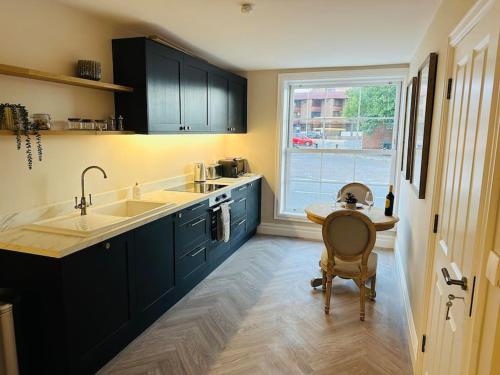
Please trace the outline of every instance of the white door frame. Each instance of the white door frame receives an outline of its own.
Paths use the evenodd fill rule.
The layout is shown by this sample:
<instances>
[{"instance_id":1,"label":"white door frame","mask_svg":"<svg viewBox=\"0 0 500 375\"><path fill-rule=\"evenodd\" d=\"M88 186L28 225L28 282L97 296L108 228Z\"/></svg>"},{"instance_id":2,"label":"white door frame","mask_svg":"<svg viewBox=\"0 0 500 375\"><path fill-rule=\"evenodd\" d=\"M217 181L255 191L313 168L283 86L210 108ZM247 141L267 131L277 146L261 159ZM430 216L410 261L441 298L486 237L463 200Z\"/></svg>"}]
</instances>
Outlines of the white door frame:
<instances>
[{"instance_id":1,"label":"white door frame","mask_svg":"<svg viewBox=\"0 0 500 375\"><path fill-rule=\"evenodd\" d=\"M477 366L480 334L486 301L486 293L487 281L484 276L484 269L489 251L487 247L488 242L492 244L493 240L487 233L495 233L490 229L496 225L496 203L490 206L486 205L486 225L481 228L481 236L485 246L481 247L483 251L474 267L477 276L474 300L472 324L471 340L466 344L466 353L470 354L467 359L466 369L465 373L474 373ZM478 0L450 34L448 47L446 53L446 59L445 80L452 76L453 70L453 59L455 46L492 10L496 0ZM443 104L440 122L436 171L436 181L434 186L430 220L434 220L434 215L439 213L442 182L443 184L442 173L444 166L444 155L448 126L449 101L447 97L446 87L441 98ZM436 243L436 236L431 227L429 231L428 250L424 283L424 296L422 308L422 313L424 318L421 330L418 334L419 339L425 334L429 335L427 331L429 324L428 320L432 287L433 271ZM500 182L500 137L499 122L494 130L491 151L491 158L492 166L487 169L494 172L490 177L487 184L490 188L486 199L495 202L498 198ZM414 373L419 374L423 372L424 354L421 349L422 341L419 341L419 348L414 366ZM498 93L492 97L490 122L499 121Z\"/></svg>"}]
</instances>

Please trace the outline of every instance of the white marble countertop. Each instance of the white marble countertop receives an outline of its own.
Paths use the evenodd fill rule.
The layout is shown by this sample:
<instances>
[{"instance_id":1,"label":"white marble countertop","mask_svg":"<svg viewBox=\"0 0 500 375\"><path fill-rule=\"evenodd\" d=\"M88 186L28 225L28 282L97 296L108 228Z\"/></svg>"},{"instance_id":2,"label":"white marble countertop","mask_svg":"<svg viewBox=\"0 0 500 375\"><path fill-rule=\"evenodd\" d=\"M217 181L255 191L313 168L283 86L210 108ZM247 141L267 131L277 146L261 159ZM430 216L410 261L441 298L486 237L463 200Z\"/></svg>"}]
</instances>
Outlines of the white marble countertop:
<instances>
[{"instance_id":1,"label":"white marble countertop","mask_svg":"<svg viewBox=\"0 0 500 375\"><path fill-rule=\"evenodd\" d=\"M132 221L128 221L121 226L115 227L107 231L94 236L84 237L49 233L30 230L25 225L5 231L0 233L0 249L5 250L31 254L56 258L61 258L68 255L156 220L174 213L199 202L209 199L212 195L218 195L224 192L258 179L262 177L261 175L255 175L250 177L228 178L223 178L211 181L212 183L223 184L229 185L215 192L206 194L181 192L162 190L149 192L142 195L141 200L171 203L175 204L152 214Z\"/></svg>"}]
</instances>

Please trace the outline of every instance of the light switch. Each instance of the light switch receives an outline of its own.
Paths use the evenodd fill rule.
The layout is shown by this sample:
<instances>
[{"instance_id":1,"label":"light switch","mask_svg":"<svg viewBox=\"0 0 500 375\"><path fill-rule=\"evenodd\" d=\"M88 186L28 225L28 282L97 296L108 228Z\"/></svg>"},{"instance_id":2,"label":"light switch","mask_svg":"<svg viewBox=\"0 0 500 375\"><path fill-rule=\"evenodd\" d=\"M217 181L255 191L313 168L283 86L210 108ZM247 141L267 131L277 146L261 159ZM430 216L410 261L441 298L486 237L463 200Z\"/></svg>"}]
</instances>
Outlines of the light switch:
<instances>
[{"instance_id":1,"label":"light switch","mask_svg":"<svg viewBox=\"0 0 500 375\"><path fill-rule=\"evenodd\" d=\"M487 263L486 270L486 278L490 281L492 285L496 286L500 286L500 256L493 251L490 251Z\"/></svg>"}]
</instances>

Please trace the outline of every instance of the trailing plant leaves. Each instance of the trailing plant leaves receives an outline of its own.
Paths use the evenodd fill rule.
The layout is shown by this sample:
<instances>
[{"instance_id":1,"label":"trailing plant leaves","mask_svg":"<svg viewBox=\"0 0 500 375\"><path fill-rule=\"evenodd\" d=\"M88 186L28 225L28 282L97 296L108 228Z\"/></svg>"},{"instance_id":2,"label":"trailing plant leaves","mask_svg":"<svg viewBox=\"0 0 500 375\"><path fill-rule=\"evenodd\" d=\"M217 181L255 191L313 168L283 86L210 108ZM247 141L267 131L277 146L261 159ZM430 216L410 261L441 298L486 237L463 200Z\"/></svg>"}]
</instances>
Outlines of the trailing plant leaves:
<instances>
[{"instance_id":1,"label":"trailing plant leaves","mask_svg":"<svg viewBox=\"0 0 500 375\"><path fill-rule=\"evenodd\" d=\"M26 154L28 167L31 171L33 162L32 156L32 152L31 139L29 134L29 130L24 130L25 140Z\"/></svg>"},{"instance_id":2,"label":"trailing plant leaves","mask_svg":"<svg viewBox=\"0 0 500 375\"><path fill-rule=\"evenodd\" d=\"M32 141L29 133L33 133L36 143L38 160L42 162L43 156L43 150L41 134L40 134L38 126L34 123L30 122L28 112L24 106L20 104L14 104L4 103L0 105L0 124L4 124L5 118L5 109L8 108L11 110L13 119L15 125L16 145L17 150L22 149L22 136L24 135L25 139L24 144L25 144L27 164L29 169L31 170L33 166L33 160Z\"/></svg>"},{"instance_id":3,"label":"trailing plant leaves","mask_svg":"<svg viewBox=\"0 0 500 375\"><path fill-rule=\"evenodd\" d=\"M21 130L18 128L16 131L16 144L17 150L20 150L21 148Z\"/></svg>"},{"instance_id":4,"label":"trailing plant leaves","mask_svg":"<svg viewBox=\"0 0 500 375\"><path fill-rule=\"evenodd\" d=\"M43 156L43 148L42 144L41 135L38 129L35 129L35 133L37 148L38 159L41 163Z\"/></svg>"}]
</instances>

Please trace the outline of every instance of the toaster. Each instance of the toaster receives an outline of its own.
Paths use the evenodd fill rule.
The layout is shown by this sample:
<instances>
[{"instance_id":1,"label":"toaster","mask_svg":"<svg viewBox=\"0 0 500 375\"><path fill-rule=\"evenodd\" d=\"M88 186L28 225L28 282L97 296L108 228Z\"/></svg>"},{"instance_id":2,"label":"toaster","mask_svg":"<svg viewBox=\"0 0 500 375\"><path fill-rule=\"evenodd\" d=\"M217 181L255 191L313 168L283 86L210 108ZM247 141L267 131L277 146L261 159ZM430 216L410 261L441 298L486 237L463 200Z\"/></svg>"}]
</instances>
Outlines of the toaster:
<instances>
[{"instance_id":1,"label":"toaster","mask_svg":"<svg viewBox=\"0 0 500 375\"><path fill-rule=\"evenodd\" d=\"M219 160L218 164L219 163L222 167L222 177L226 177L235 178L241 176L247 172L247 160L242 158L227 158L228 159Z\"/></svg>"}]
</instances>

